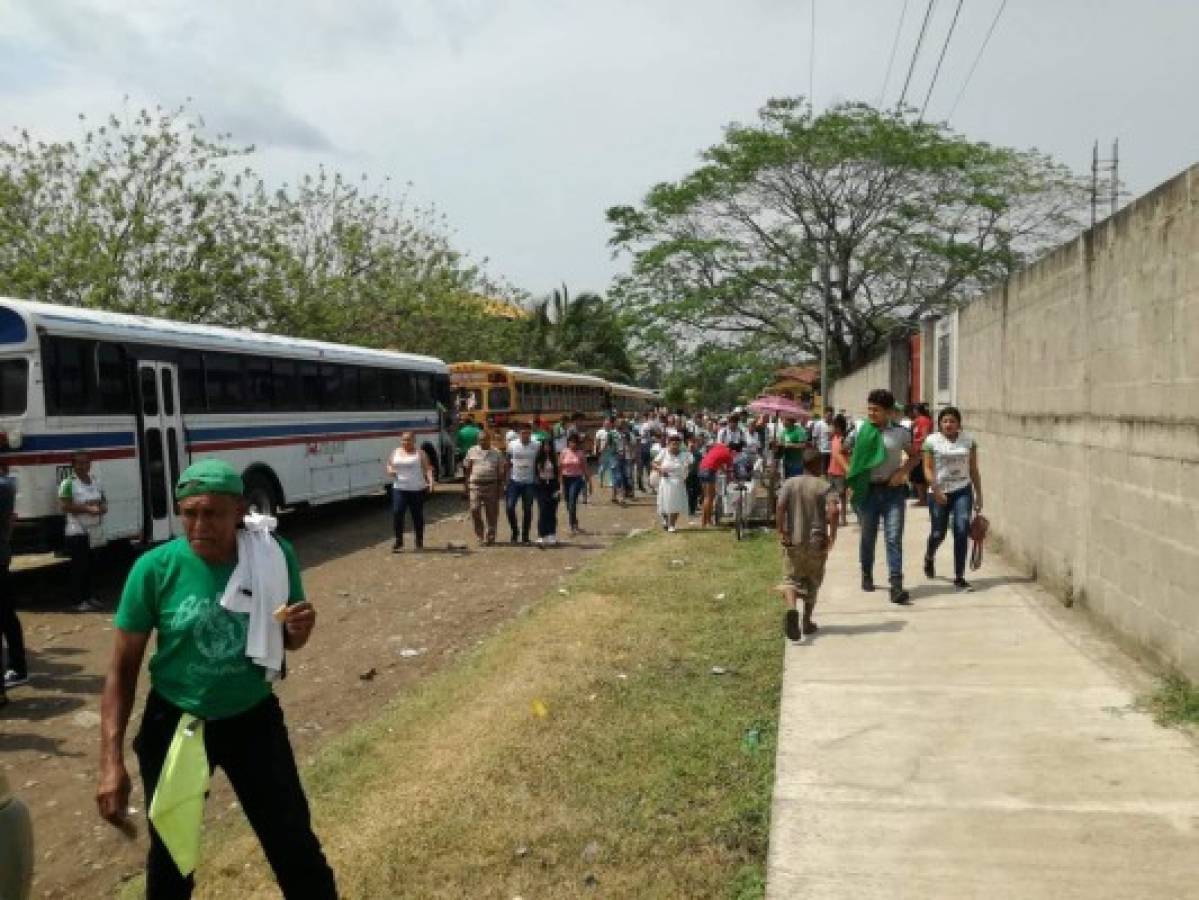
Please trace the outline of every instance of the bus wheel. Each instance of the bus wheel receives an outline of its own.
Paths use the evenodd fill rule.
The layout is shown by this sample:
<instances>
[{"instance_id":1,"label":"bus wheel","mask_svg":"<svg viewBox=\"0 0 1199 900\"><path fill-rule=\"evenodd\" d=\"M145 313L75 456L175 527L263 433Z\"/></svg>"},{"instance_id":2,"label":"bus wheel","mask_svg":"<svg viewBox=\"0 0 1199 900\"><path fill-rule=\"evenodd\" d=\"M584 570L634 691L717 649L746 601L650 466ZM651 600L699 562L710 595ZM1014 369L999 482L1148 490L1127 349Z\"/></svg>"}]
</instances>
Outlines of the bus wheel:
<instances>
[{"instance_id":1,"label":"bus wheel","mask_svg":"<svg viewBox=\"0 0 1199 900\"><path fill-rule=\"evenodd\" d=\"M277 516L280 505L279 499L275 487L270 478L260 473L249 473L244 477L245 495L246 500L252 510L264 515Z\"/></svg>"}]
</instances>

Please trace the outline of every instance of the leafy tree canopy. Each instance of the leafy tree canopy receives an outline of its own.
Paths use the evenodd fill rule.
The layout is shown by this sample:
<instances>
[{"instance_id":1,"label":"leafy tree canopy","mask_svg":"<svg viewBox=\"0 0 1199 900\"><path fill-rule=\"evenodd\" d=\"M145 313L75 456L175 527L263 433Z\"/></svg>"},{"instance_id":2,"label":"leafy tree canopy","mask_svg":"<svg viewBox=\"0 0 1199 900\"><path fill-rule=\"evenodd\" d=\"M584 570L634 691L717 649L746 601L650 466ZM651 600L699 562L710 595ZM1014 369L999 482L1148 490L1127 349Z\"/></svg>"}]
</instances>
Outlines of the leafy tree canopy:
<instances>
[{"instance_id":1,"label":"leafy tree canopy","mask_svg":"<svg viewBox=\"0 0 1199 900\"><path fill-rule=\"evenodd\" d=\"M452 249L443 220L432 210L409 209L404 201L322 168L294 184L270 188L245 162L254 148L235 145L229 135L205 136L202 123L177 110L155 110L123 120L113 116L93 127L81 116L83 133L77 141L43 143L22 130L0 143L0 294L199 322L252 327L287 334L433 354L450 360L476 358L514 359L521 350L525 324L489 314L479 295L521 299L521 294L489 280L479 266Z\"/></svg>"},{"instance_id":2,"label":"leafy tree canopy","mask_svg":"<svg viewBox=\"0 0 1199 900\"><path fill-rule=\"evenodd\" d=\"M632 256L631 274L617 280L612 295L661 346L741 348L749 352L772 351L794 360L819 355L822 338L824 283L830 284L830 366L848 372L874 354L896 328L915 323L927 313L947 310L993 285L1080 227L1087 186L1043 154L972 142L941 125L913 120L909 112L883 112L859 103L842 104L816 116L802 99L770 100L753 125L729 125L722 142L702 153L703 165L679 181L654 186L639 206L616 206L607 211L614 247Z\"/></svg>"}]
</instances>

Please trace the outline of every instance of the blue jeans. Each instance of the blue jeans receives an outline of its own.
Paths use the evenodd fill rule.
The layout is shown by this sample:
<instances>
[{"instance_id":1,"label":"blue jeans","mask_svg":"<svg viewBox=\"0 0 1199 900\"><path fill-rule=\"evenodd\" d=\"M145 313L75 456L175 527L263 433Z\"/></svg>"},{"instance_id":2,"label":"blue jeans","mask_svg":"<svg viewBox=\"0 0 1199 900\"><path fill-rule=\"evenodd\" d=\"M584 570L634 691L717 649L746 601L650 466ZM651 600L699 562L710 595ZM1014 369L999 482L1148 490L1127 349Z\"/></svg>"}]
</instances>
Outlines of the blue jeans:
<instances>
[{"instance_id":1,"label":"blue jeans","mask_svg":"<svg viewBox=\"0 0 1199 900\"><path fill-rule=\"evenodd\" d=\"M532 520L532 514L536 491L536 485L532 483L519 483L510 480L506 486L505 497L505 509L513 540L519 538L527 542ZM521 529L517 527L516 508L519 501L522 509Z\"/></svg>"},{"instance_id":2,"label":"blue jeans","mask_svg":"<svg viewBox=\"0 0 1199 900\"><path fill-rule=\"evenodd\" d=\"M955 577L960 578L964 577L968 547L969 529L973 504L972 486L968 485L946 495L947 503L943 506L937 503L930 494L929 503L931 526L926 553L927 558L932 559L947 534L949 520L951 513L953 520L954 554L954 567Z\"/></svg>"},{"instance_id":3,"label":"blue jeans","mask_svg":"<svg viewBox=\"0 0 1199 900\"><path fill-rule=\"evenodd\" d=\"M570 528L579 529L577 510L579 500L586 486L586 482L584 476L564 476L565 497Z\"/></svg>"},{"instance_id":4,"label":"blue jeans","mask_svg":"<svg viewBox=\"0 0 1199 900\"><path fill-rule=\"evenodd\" d=\"M882 521L884 528L884 539L890 580L902 579L902 543L904 523L906 487L892 487L885 485L872 485L865 499L856 505L861 527L859 556L863 575L872 575L879 525Z\"/></svg>"}]
</instances>

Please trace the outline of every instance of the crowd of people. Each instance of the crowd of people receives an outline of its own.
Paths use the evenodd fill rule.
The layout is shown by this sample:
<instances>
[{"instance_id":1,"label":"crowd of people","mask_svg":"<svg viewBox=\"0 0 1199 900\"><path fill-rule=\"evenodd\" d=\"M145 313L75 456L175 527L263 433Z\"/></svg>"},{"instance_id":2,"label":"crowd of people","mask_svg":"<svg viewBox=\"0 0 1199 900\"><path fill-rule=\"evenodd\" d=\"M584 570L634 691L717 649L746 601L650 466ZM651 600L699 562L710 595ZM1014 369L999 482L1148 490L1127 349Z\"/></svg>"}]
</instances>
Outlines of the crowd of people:
<instances>
[{"instance_id":1,"label":"crowd of people","mask_svg":"<svg viewBox=\"0 0 1199 900\"><path fill-rule=\"evenodd\" d=\"M142 661L156 635L149 668L150 692L132 748L139 758L151 826L146 893L151 897L190 897L208 776L215 766L225 770L286 896L336 897L335 880L310 821L309 810L272 682L286 674L286 655L305 646L316 624L316 611L306 599L298 563L287 542L273 534L275 520L247 509L241 475L218 458L193 463L179 478L175 491L183 535L142 554L129 573L114 619L115 641L101 700L101 773L95 801L104 820L130 830L125 742ZM611 503L625 505L639 494L655 494L654 511L663 530L676 533L685 515L709 527L719 477L751 485L768 484L777 501L771 513L783 553L784 634L794 642L818 631L813 616L829 553L852 507L860 527L861 589L874 591L874 558L881 526L892 603L907 604L901 541L909 498L927 506L931 517L922 573L935 578L937 551L952 529L954 585L970 591L965 572L970 523L983 501L976 440L962 429L961 411L946 406L934 422L924 406L906 420L888 390L870 392L865 417L855 421L830 409L814 420L798 415L747 416L739 407L722 416L664 411L606 418L589 435L577 414L553 424L526 421L504 434L466 420L456 432L464 487L477 540L483 548L496 542L501 498L512 544L531 544L534 511L538 546L558 544L558 509L564 497L570 535L581 533L580 504L597 501L606 489ZM91 534L106 514L108 500L86 454L80 453L58 490L77 610L98 608L91 589ZM392 486L394 553L404 552L408 520L415 551L425 545L424 503L436 480L431 462L407 433L385 464ZM5 585L0 581L0 627L6 664L1 694L27 683L29 675L21 626ZM15 482L0 465L0 579L7 577Z\"/></svg>"}]
</instances>

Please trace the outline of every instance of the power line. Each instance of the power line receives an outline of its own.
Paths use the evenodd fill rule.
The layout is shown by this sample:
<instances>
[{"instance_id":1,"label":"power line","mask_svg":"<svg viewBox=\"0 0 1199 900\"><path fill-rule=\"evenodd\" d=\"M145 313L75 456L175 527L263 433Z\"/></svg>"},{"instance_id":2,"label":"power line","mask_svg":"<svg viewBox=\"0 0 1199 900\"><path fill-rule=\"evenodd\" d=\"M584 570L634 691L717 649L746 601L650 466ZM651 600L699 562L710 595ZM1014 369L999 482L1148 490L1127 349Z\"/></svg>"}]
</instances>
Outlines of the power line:
<instances>
[{"instance_id":1,"label":"power line","mask_svg":"<svg viewBox=\"0 0 1199 900\"><path fill-rule=\"evenodd\" d=\"M946 118L952 118L953 114L962 98L980 61L992 35L1007 4L1007 0L1002 0L999 7L967 75L957 96Z\"/></svg>"},{"instance_id":2,"label":"power line","mask_svg":"<svg viewBox=\"0 0 1199 900\"><path fill-rule=\"evenodd\" d=\"M959 0L956 7L931 80L921 110L919 119L923 120L928 104L936 84L942 64L955 29L964 0Z\"/></svg>"},{"instance_id":3,"label":"power line","mask_svg":"<svg viewBox=\"0 0 1199 900\"><path fill-rule=\"evenodd\" d=\"M926 32L930 17L937 0L929 0L916 45L914 49L911 61L901 94L897 103L897 109L902 108L903 102L906 96Z\"/></svg>"},{"instance_id":4,"label":"power line","mask_svg":"<svg viewBox=\"0 0 1199 900\"><path fill-rule=\"evenodd\" d=\"M816 37L816 0L811 0L810 58L809 63L809 109L814 113L814 79L815 59Z\"/></svg>"},{"instance_id":5,"label":"power line","mask_svg":"<svg viewBox=\"0 0 1199 900\"><path fill-rule=\"evenodd\" d=\"M894 62L896 57L897 49L910 0L904 0L900 18L897 26L892 48L882 87L880 91L878 100L876 105L881 108L885 97L885 93L888 85Z\"/></svg>"}]
</instances>

